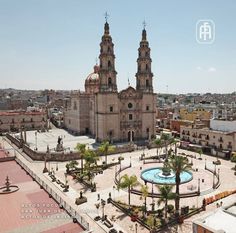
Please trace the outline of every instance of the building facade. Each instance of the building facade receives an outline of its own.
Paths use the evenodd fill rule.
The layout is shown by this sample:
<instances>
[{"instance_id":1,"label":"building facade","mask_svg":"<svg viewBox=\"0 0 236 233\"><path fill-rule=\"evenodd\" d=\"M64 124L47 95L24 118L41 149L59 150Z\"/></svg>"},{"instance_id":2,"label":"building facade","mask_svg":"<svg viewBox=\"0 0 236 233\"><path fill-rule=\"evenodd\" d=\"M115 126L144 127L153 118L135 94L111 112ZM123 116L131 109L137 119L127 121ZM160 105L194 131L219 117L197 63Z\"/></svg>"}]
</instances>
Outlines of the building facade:
<instances>
[{"instance_id":1,"label":"building facade","mask_svg":"<svg viewBox=\"0 0 236 233\"><path fill-rule=\"evenodd\" d=\"M27 130L33 130L38 129L43 130L47 129L48 122L47 120L47 116L46 112L42 111L26 112L28 111L10 111L6 112L0 112L0 132L17 132L21 129L23 128Z\"/></svg>"},{"instance_id":2,"label":"building facade","mask_svg":"<svg viewBox=\"0 0 236 233\"><path fill-rule=\"evenodd\" d=\"M194 125L190 126L180 126L180 137L182 141L185 141L194 144L202 146L203 149L209 149L209 150L213 155L217 155L223 157L230 157L231 152L236 151L236 132L228 132L212 130L208 128L200 128L194 127Z\"/></svg>"},{"instance_id":3,"label":"building facade","mask_svg":"<svg viewBox=\"0 0 236 233\"><path fill-rule=\"evenodd\" d=\"M72 93L70 103L65 110L64 115L64 126L69 130L79 134L91 134L98 141L108 140L112 142L125 141L131 141L149 139L155 135L156 96L153 90L153 74L151 70L151 64L150 49L145 27L142 32L142 37L138 51L136 82L136 88L129 86L124 90L118 91L117 86L117 72L115 68L115 60L114 45L109 30L109 25L106 21L104 28L104 33L100 45L99 65L94 66L94 72L89 75L85 81L85 92L79 92Z\"/></svg>"}]
</instances>

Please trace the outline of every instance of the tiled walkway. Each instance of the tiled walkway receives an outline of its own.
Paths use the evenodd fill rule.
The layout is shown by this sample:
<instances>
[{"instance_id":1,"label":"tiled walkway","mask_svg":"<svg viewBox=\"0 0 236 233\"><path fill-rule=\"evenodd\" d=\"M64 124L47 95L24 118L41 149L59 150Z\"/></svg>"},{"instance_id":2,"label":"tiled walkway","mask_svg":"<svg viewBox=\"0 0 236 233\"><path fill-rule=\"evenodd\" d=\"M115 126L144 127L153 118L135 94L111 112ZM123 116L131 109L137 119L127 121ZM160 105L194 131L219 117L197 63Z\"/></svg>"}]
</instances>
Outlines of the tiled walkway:
<instances>
[{"instance_id":1,"label":"tiled walkway","mask_svg":"<svg viewBox=\"0 0 236 233\"><path fill-rule=\"evenodd\" d=\"M0 223L0 233L8 233L49 232L66 232L70 233L75 232L81 232L82 228L78 224L74 224L65 211L61 210L53 199L49 197L47 193L39 187L37 183L33 181L31 177L14 161L0 163L0 182L2 187L4 185L6 176L8 175L12 185L16 185L19 187L19 191L9 194L0 195L0 216L1 214Z\"/></svg>"}]
</instances>

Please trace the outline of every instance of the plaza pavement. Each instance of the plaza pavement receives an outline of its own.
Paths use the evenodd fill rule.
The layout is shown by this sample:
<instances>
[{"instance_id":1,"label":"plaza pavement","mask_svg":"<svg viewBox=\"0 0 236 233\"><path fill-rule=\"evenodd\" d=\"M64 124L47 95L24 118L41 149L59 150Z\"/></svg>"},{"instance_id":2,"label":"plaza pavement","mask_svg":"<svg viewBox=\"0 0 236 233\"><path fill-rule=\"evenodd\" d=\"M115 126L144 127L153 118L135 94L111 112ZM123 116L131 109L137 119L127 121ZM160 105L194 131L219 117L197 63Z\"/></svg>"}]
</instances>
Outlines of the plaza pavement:
<instances>
[{"instance_id":1,"label":"plaza pavement","mask_svg":"<svg viewBox=\"0 0 236 233\"><path fill-rule=\"evenodd\" d=\"M98 211L94 205L99 202L97 199L97 194L99 193L101 197L106 200L111 192L113 198L127 202L127 192L122 190L118 191L113 188L114 184L114 179L115 167L105 170L104 174L96 175L95 180L97 184L97 192L92 193L84 188L69 177L68 176L70 188L68 193L63 193L61 189L56 184L51 182L47 174L41 174L44 166L43 162L32 162L25 155L23 156L17 153L19 158L23 161L35 172L44 179L47 184L62 195L63 199L69 202L74 208L80 212L83 217L90 223L91 228L97 233L104 232L108 232L108 228L98 222L94 222L93 219L97 214L97 210L101 216L101 208ZM218 166L220 169L220 174L221 184L219 188L208 194L205 196L210 196L222 191L231 190L236 188L236 180L232 170L233 164L229 161L221 160L222 164ZM108 156L108 162L117 160L120 155L124 156L124 161L122 161L122 166L128 165L131 161L133 167L128 170L123 172L121 175L125 174L126 172L130 175L135 173L139 178L140 174L140 165L143 169L149 167L160 166L155 164L150 164L144 165L138 160L143 151L135 151L133 152ZM207 165L213 169L214 167L212 162L216 158L206 155L202 155L203 160L193 159L193 167L200 170L197 172L193 172L194 179L190 182L195 182L199 178L204 178L204 183L201 183L201 190L207 189L212 186L212 175L211 175L203 169L205 165L205 159L207 159ZM130 221L129 217L125 216L118 210L110 204L106 204L105 209L105 214L107 214L110 219L114 219L115 229L123 229L123 232L134 233L134 223ZM216 208L215 202L207 207L207 211L201 213L186 220L178 229L172 228L162 232L167 232L192 233L192 220L209 212ZM48 165L56 171L56 177L60 179L64 179L65 166L66 162L58 163L51 162ZM186 198L180 200L180 205L200 206L204 197L203 195L199 197ZM78 197L81 190L82 190L88 199L87 203L77 206L74 203L75 198ZM131 203L136 204L142 204L143 200L140 200L140 197L136 195L131 195ZM156 155L156 149L149 150L145 150L145 154L152 155ZM193 154L198 156L196 153L179 149L178 150L179 153L184 152L187 154ZM138 226L138 232L146 233L148 231L140 226ZM181 185L181 191L186 191L188 183ZM150 209L152 198L147 198L147 202ZM223 203L226 200L231 200L236 195L223 199ZM58 171L55 170L58 165ZM155 203L158 201L155 198ZM101 158L101 163L102 161L104 158Z\"/></svg>"}]
</instances>

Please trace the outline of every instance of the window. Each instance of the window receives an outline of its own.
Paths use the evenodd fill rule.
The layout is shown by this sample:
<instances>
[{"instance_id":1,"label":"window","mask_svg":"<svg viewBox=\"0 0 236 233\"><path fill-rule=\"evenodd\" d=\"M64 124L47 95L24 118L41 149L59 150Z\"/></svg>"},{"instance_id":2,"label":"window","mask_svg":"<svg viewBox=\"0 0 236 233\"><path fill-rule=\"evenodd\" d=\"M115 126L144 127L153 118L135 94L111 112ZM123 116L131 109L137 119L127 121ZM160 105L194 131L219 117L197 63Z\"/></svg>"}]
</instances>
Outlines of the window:
<instances>
[{"instance_id":1,"label":"window","mask_svg":"<svg viewBox=\"0 0 236 233\"><path fill-rule=\"evenodd\" d=\"M31 118L31 122L33 122L33 118Z\"/></svg>"},{"instance_id":2,"label":"window","mask_svg":"<svg viewBox=\"0 0 236 233\"><path fill-rule=\"evenodd\" d=\"M147 135L149 132L149 128L146 128Z\"/></svg>"},{"instance_id":3,"label":"window","mask_svg":"<svg viewBox=\"0 0 236 233\"><path fill-rule=\"evenodd\" d=\"M74 108L73 106L74 110L77 110L77 103L78 102L74 101Z\"/></svg>"},{"instance_id":4,"label":"window","mask_svg":"<svg viewBox=\"0 0 236 233\"><path fill-rule=\"evenodd\" d=\"M146 111L149 111L149 105L146 105Z\"/></svg>"},{"instance_id":5,"label":"window","mask_svg":"<svg viewBox=\"0 0 236 233\"><path fill-rule=\"evenodd\" d=\"M69 121L69 124L71 124L71 120L69 119L68 123Z\"/></svg>"},{"instance_id":6,"label":"window","mask_svg":"<svg viewBox=\"0 0 236 233\"><path fill-rule=\"evenodd\" d=\"M113 112L113 106L110 106L109 108L110 112Z\"/></svg>"},{"instance_id":7,"label":"window","mask_svg":"<svg viewBox=\"0 0 236 233\"><path fill-rule=\"evenodd\" d=\"M133 115L131 114L129 114L129 120L132 120L133 119Z\"/></svg>"},{"instance_id":8,"label":"window","mask_svg":"<svg viewBox=\"0 0 236 233\"><path fill-rule=\"evenodd\" d=\"M128 108L131 109L133 107L132 103L128 103Z\"/></svg>"},{"instance_id":9,"label":"window","mask_svg":"<svg viewBox=\"0 0 236 233\"><path fill-rule=\"evenodd\" d=\"M149 87L149 80L146 80L146 87Z\"/></svg>"},{"instance_id":10,"label":"window","mask_svg":"<svg viewBox=\"0 0 236 233\"><path fill-rule=\"evenodd\" d=\"M146 71L148 71L148 65L146 63Z\"/></svg>"},{"instance_id":11,"label":"window","mask_svg":"<svg viewBox=\"0 0 236 233\"><path fill-rule=\"evenodd\" d=\"M109 46L107 50L108 52L108 54L111 50Z\"/></svg>"},{"instance_id":12,"label":"window","mask_svg":"<svg viewBox=\"0 0 236 233\"><path fill-rule=\"evenodd\" d=\"M23 117L22 122L25 122L25 118L24 119Z\"/></svg>"},{"instance_id":13,"label":"window","mask_svg":"<svg viewBox=\"0 0 236 233\"><path fill-rule=\"evenodd\" d=\"M108 84L109 86L112 85L112 80L110 76L108 79Z\"/></svg>"},{"instance_id":14,"label":"window","mask_svg":"<svg viewBox=\"0 0 236 233\"><path fill-rule=\"evenodd\" d=\"M147 56L149 55L147 51L145 54L146 57L149 57Z\"/></svg>"},{"instance_id":15,"label":"window","mask_svg":"<svg viewBox=\"0 0 236 233\"><path fill-rule=\"evenodd\" d=\"M45 121L45 118L43 116L42 121Z\"/></svg>"},{"instance_id":16,"label":"window","mask_svg":"<svg viewBox=\"0 0 236 233\"><path fill-rule=\"evenodd\" d=\"M108 68L111 68L111 61L108 61Z\"/></svg>"}]
</instances>

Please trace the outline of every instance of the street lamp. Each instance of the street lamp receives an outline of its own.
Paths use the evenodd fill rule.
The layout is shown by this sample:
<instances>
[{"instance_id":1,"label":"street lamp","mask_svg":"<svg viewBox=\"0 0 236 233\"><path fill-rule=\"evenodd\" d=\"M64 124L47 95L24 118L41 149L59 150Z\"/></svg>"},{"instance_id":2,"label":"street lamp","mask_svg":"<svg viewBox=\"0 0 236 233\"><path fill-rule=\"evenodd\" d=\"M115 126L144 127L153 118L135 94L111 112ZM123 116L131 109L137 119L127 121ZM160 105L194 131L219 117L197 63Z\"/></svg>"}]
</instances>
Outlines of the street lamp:
<instances>
[{"instance_id":1,"label":"street lamp","mask_svg":"<svg viewBox=\"0 0 236 233\"><path fill-rule=\"evenodd\" d=\"M153 179L152 181L152 205L151 203L152 207L152 211L154 211L154 204L155 206L154 200L154 196L153 183Z\"/></svg>"},{"instance_id":2,"label":"street lamp","mask_svg":"<svg viewBox=\"0 0 236 233\"><path fill-rule=\"evenodd\" d=\"M135 233L137 233L138 224L136 222L135 225Z\"/></svg>"},{"instance_id":3,"label":"street lamp","mask_svg":"<svg viewBox=\"0 0 236 233\"><path fill-rule=\"evenodd\" d=\"M47 156L49 153L49 146L47 146L47 150L44 156L44 166L43 173L44 173L48 172L47 165L46 167L47 160Z\"/></svg>"},{"instance_id":4,"label":"street lamp","mask_svg":"<svg viewBox=\"0 0 236 233\"><path fill-rule=\"evenodd\" d=\"M38 150L37 147L37 131L35 131L35 150L37 151Z\"/></svg>"},{"instance_id":5,"label":"street lamp","mask_svg":"<svg viewBox=\"0 0 236 233\"><path fill-rule=\"evenodd\" d=\"M105 200L101 199L102 213L102 220L105 220L105 216L104 209L106 204Z\"/></svg>"}]
</instances>

